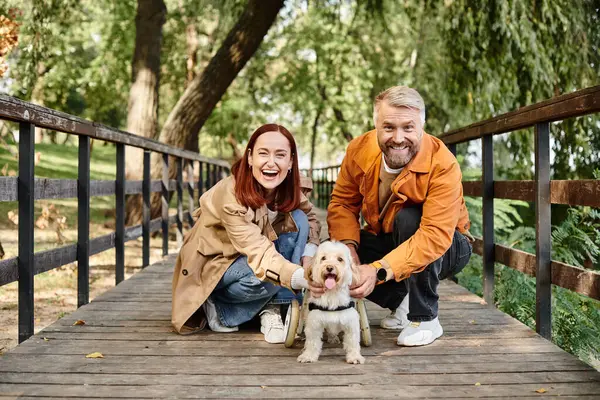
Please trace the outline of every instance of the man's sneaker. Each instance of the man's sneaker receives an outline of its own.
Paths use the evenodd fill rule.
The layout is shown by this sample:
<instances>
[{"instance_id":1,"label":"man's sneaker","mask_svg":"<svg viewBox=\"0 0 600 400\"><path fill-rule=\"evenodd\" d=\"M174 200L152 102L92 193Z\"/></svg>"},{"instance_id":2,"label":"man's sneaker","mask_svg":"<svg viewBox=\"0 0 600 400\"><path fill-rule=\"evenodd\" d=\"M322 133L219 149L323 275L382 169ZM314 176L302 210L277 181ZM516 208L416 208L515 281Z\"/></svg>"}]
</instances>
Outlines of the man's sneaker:
<instances>
[{"instance_id":1,"label":"man's sneaker","mask_svg":"<svg viewBox=\"0 0 600 400\"><path fill-rule=\"evenodd\" d=\"M266 342L275 344L276 343L285 343L285 332L279 308L279 306L268 306L260 312L261 331L264 335Z\"/></svg>"},{"instance_id":2,"label":"man's sneaker","mask_svg":"<svg viewBox=\"0 0 600 400\"><path fill-rule=\"evenodd\" d=\"M415 322L411 322L410 325L403 330L398 337L397 344L401 346L420 346L430 344L443 334L443 330L437 317L431 321Z\"/></svg>"},{"instance_id":3,"label":"man's sneaker","mask_svg":"<svg viewBox=\"0 0 600 400\"><path fill-rule=\"evenodd\" d=\"M226 333L239 331L239 327L228 327L222 324L218 316L217 310L215 305L209 297L202 306L206 315L208 324L210 329L215 332Z\"/></svg>"},{"instance_id":4,"label":"man's sneaker","mask_svg":"<svg viewBox=\"0 0 600 400\"><path fill-rule=\"evenodd\" d=\"M391 311L391 314L382 319L380 323L381 328L385 329L394 330L402 330L407 327L410 323L407 316L409 312L409 298L408 293L402 301L399 307L395 310Z\"/></svg>"}]
</instances>

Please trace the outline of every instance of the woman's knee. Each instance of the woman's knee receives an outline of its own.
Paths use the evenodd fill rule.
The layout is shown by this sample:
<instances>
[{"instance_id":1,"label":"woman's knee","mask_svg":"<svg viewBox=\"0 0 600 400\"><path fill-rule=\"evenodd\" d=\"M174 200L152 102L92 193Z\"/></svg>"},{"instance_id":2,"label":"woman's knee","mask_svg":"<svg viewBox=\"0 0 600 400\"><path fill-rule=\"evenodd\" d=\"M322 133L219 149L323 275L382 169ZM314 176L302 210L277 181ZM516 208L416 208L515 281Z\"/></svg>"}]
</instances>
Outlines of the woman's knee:
<instances>
[{"instance_id":1,"label":"woman's knee","mask_svg":"<svg viewBox=\"0 0 600 400\"><path fill-rule=\"evenodd\" d=\"M298 209L291 211L292 220L293 219L299 231L304 230L304 229L308 230L309 226L308 219L307 215L302 210Z\"/></svg>"}]
</instances>

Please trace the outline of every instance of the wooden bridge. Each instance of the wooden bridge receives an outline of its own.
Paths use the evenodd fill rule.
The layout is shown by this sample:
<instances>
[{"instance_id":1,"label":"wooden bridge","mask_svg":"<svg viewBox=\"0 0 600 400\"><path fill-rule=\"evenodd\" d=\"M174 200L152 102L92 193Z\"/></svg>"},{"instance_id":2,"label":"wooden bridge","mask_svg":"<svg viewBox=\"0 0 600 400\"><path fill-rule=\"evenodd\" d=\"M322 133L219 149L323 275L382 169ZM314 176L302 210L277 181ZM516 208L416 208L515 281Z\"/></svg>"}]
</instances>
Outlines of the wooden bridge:
<instances>
[{"instance_id":1,"label":"wooden bridge","mask_svg":"<svg viewBox=\"0 0 600 400\"><path fill-rule=\"evenodd\" d=\"M600 300L600 274L550 260L550 203L600 206L600 181L551 181L549 177L549 122L600 111L600 87L594 87L536 104L442 136L451 149L461 141L483 138L483 181L465 183L465 195L483 196L484 234L475 249L484 256L485 299L491 300L495 261L537 277L537 333L450 281L440 285L440 319L446 333L430 346L411 348L397 347L395 333L377 328L379 319L388 312L370 304L370 318L373 329L373 346L362 350L367 359L366 365L346 365L340 346L327 347L318 364L296 364L301 344L292 349L266 343L256 326L249 325L237 333L218 334L207 331L186 337L173 332L170 323L171 279L175 256L163 245L164 259L123 281L123 243L142 236L144 240L144 265L148 265L150 232L161 230L166 245L170 224L175 224L180 235L190 211L183 213L183 189L186 184L192 199L229 171L227 164L1 95L0 118L20 123L19 177L0 177L0 201L19 201L19 257L0 261L0 285L19 280L19 346L0 357L0 397L15 398L364 398L538 398L545 395L566 398L600 398L600 373L544 339L550 335L550 307L551 283ZM73 262L78 261L78 310L33 336L33 275ZM41 198L79 197L79 243L38 253L33 252L33 202ZM79 180L34 179L33 134L35 126L80 135ZM536 181L501 182L493 180L492 135L532 126L536 127ZM493 238L493 197L519 199L536 202L537 255L530 254L495 244ZM113 247L117 248L115 279L118 286L89 302L89 256ZM113 181L89 181L89 141L90 137L117 143L117 179ZM89 239L89 196L116 194L116 233ZM143 182L127 182L124 177L124 149L127 144L145 149ZM144 222L139 226L124 228L124 194L142 193L144 198ZM336 167L313 171L315 202L323 207L336 179ZM150 181L150 151L164 154L163 181ZM150 192L161 192L164 198L161 218L150 220ZM168 216L168 191L177 191L178 205L177 215ZM175 157L178 174L173 181L168 175L169 156ZM183 181L184 166L188 176L199 176L198 181ZM98 352L102 358L87 358Z\"/></svg>"}]
</instances>

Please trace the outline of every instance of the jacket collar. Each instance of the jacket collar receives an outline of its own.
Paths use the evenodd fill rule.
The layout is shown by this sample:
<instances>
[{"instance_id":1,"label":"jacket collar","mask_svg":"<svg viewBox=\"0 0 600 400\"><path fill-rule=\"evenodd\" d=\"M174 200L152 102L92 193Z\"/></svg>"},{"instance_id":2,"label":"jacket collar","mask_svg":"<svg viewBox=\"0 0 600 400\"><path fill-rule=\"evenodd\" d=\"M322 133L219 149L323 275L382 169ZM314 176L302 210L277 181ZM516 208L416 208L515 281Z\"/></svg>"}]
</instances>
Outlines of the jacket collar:
<instances>
[{"instance_id":1,"label":"jacket collar","mask_svg":"<svg viewBox=\"0 0 600 400\"><path fill-rule=\"evenodd\" d=\"M411 171L419 173L426 173L430 171L432 161L433 153L433 142L432 137L428 134L424 132L421 142L421 147L419 151L415 156L409 163L405 168L409 169Z\"/></svg>"}]
</instances>

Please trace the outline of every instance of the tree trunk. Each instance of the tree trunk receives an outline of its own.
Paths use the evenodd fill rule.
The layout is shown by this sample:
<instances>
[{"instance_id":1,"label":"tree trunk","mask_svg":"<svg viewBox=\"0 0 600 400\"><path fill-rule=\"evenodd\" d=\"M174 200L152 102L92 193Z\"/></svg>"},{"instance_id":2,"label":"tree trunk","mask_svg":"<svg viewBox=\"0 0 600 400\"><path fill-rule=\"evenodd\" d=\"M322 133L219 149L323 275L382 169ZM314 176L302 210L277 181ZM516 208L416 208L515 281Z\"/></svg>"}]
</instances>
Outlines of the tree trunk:
<instances>
[{"instance_id":1,"label":"tree trunk","mask_svg":"<svg viewBox=\"0 0 600 400\"><path fill-rule=\"evenodd\" d=\"M310 161L310 176L312 179L312 172L314 168L314 161L316 149L316 141L318 130L318 126L320 117L323 110L323 103L320 103L316 113L312 128L311 146Z\"/></svg>"},{"instance_id":2,"label":"tree trunk","mask_svg":"<svg viewBox=\"0 0 600 400\"><path fill-rule=\"evenodd\" d=\"M334 106L332 108L337 121L341 123L341 131L344 138L349 142L353 140L353 136L347 129L347 124L342 112L342 110ZM328 97L324 87L320 85L320 91L321 97L324 103L328 101Z\"/></svg>"},{"instance_id":3,"label":"tree trunk","mask_svg":"<svg viewBox=\"0 0 600 400\"><path fill-rule=\"evenodd\" d=\"M186 39L187 59L186 66L187 72L185 85L186 89L196 76L195 70L197 65L197 55L199 44L198 34L196 28L195 24L192 22L188 22L186 29Z\"/></svg>"},{"instance_id":4,"label":"tree trunk","mask_svg":"<svg viewBox=\"0 0 600 400\"><path fill-rule=\"evenodd\" d=\"M192 80L169 115L161 132L159 140L164 143L191 151L198 152L198 133L231 83L247 62L255 53L269 29L274 22L279 11L283 6L285 0L249 0L243 13L203 72ZM160 214L160 194L152 194L152 213L153 219ZM158 157L153 160L152 177L162 177L162 158ZM176 174L175 163L170 161L170 177L174 178Z\"/></svg>"},{"instance_id":5,"label":"tree trunk","mask_svg":"<svg viewBox=\"0 0 600 400\"><path fill-rule=\"evenodd\" d=\"M135 50L132 62L132 85L130 91L128 108L127 131L140 136L155 139L158 135L158 95L160 71L160 58L162 38L162 27L165 22L167 10L163 0L138 0L138 5L136 19L136 35ZM126 150L126 180L141 180L143 175L143 169L139 166L143 165L143 151L127 145ZM126 211L127 210L126 224L131 225L140 223L142 215L142 204L140 195L127 197Z\"/></svg>"},{"instance_id":6,"label":"tree trunk","mask_svg":"<svg viewBox=\"0 0 600 400\"><path fill-rule=\"evenodd\" d=\"M243 151L241 150L238 142L234 136L232 132L230 132L227 136L226 141L230 146L232 150L232 164L236 162L243 157Z\"/></svg>"}]
</instances>

